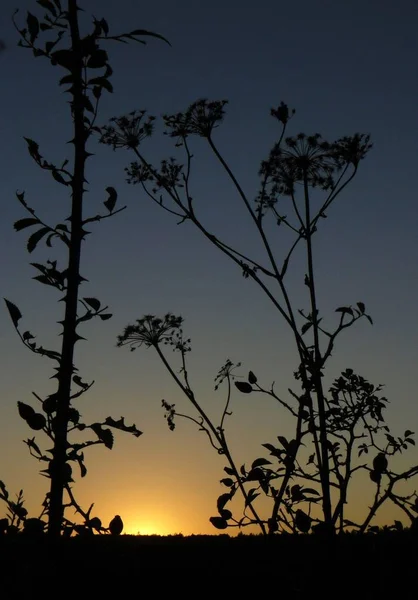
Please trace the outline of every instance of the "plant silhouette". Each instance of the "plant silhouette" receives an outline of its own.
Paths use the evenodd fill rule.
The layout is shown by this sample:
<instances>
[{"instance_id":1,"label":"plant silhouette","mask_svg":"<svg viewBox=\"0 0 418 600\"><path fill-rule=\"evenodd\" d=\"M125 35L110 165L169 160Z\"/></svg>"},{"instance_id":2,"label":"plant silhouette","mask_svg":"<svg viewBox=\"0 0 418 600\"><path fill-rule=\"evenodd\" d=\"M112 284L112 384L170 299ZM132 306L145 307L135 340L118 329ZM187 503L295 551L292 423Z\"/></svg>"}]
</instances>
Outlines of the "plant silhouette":
<instances>
[{"instance_id":1,"label":"plant silhouette","mask_svg":"<svg viewBox=\"0 0 418 600\"><path fill-rule=\"evenodd\" d=\"M219 425L209 419L189 381L186 356L190 349L190 340L183 337L181 317L169 314L162 318L148 315L127 326L118 339L118 345L154 347L169 373L197 412L197 418L177 412L175 406L163 401L168 426L173 430L175 415L192 420L208 435L211 445L229 461L224 470L228 476L220 481L229 489L216 501L219 515L210 519L216 529L257 524L263 534L287 531L307 533L314 527L317 533L331 534L350 525L364 531L380 506L388 499L396 503L413 522L417 508L416 493L401 497L394 492L395 484L418 474L418 466L398 474L389 469L387 459L415 443L410 430L396 440L384 423L382 412L386 401L375 397L379 390L349 368L335 380L327 394L324 388L326 366L340 334L360 320L372 321L363 302L335 308L337 319L334 328L325 325L318 301L313 238L321 228L332 206L354 178L371 147L369 135L357 133L332 141L325 140L320 134L288 136L287 129L295 112L283 102L271 110L271 116L279 126L278 139L259 169L260 186L255 201L247 195L217 145L214 133L224 120L227 101L210 101L202 99L193 103L183 112L164 116L165 134L174 139L177 152L183 152L182 162L171 156L156 167L146 156L146 140L153 135L154 117L142 109L111 120L102 130L101 142L115 149L127 149L136 156L126 169L128 183L138 185L153 202L181 223L192 222L203 235L241 270L243 277L256 283L291 329L299 359L294 375L297 388L288 390L289 398L278 397L272 384L269 390L261 386L251 370L246 381L235 381L234 366L229 360L218 374L216 386L227 381L226 403ZM204 139L233 186L260 239L265 255L263 260L251 258L244 248L235 248L212 232L199 215L198 195L191 189L194 158L193 140L196 136ZM227 445L224 422L230 411L232 382L240 393L265 393L293 416L296 430L292 439L278 435L279 446L269 443L262 444L279 464L275 467L264 457L255 458L249 470L243 465L238 469ZM364 523L356 525L345 518L348 484L358 470L368 470L376 488L374 502ZM305 256L302 277L307 293L308 309L296 309L288 285L288 271L297 250ZM243 517L234 519L226 506L238 490L242 494L244 505ZM254 503L260 494L269 497L272 508L268 518L260 518ZM272 230L275 226L289 245L283 256L277 256ZM169 362L161 347L169 343L180 355L180 371ZM361 463L354 466L355 453L366 454L371 448L378 452L372 465ZM318 503L321 507L322 516L313 510ZM310 444L311 448L307 456L301 451ZM380 431L386 436L382 442L377 439Z\"/></svg>"},{"instance_id":2,"label":"plant silhouette","mask_svg":"<svg viewBox=\"0 0 418 600\"><path fill-rule=\"evenodd\" d=\"M36 272L35 280L56 290L65 308L61 323L62 344L60 350L45 348L30 331L21 328L22 312L11 300L5 300L13 324L23 344L33 353L49 359L54 363L54 377L57 381L57 391L45 397L32 392L37 403L37 410L25 402L18 402L18 410L21 417L34 432L43 432L52 443L52 450L42 450L34 437L25 440L29 451L43 466L41 473L50 480L50 489L46 496L38 525L31 520L30 529L40 531L44 526L43 517L47 516L48 534L52 537L79 532L106 531L98 517L92 516L93 503L86 511L77 502L73 493L73 464L77 465L83 478L87 472L83 452L90 446L100 444L111 450L114 442L112 429L126 432L138 437L143 433L134 425L126 425L123 417L116 419L109 416L102 422L84 423L75 402L88 391L94 383L85 381L75 364L75 348L78 341L84 339L79 332L80 325L93 319L108 320L112 316L107 306L95 297L81 297L80 288L85 279L81 273L82 243L90 232L87 227L120 213L125 207L117 208L118 195L115 188L107 186L102 213L84 216L84 199L88 158L92 156L88 145L90 138L99 132L96 121L103 92L113 92L108 54L103 47L110 41L123 42L134 41L144 44L144 38L151 36L164 40L160 35L140 29L110 36L108 22L94 18L89 33L83 36L80 31L79 16L81 9L75 0L69 0L65 4L59 0L37 0L37 4L45 11L41 19L28 11L24 26L17 25L17 10L12 21L20 37L18 45L32 51L34 57L43 57L62 72L59 84L68 93L73 136L70 142L74 149L71 167L68 159L56 163L44 158L36 141L25 137L30 156L40 168L52 177L70 198L70 217L55 225L48 222L27 201L24 192L17 192L17 199L28 216L14 223L15 231L32 230L27 242L27 250L31 255L40 243L45 242L49 249L55 241L61 244L67 254L61 266L56 259L31 263ZM23 526L26 531L29 523L21 492L16 501L12 501L4 483L0 481L0 498L9 506L8 532ZM83 525L75 525L64 514L70 506L85 520ZM120 533L122 529L120 517L115 517L109 526L112 533ZM70 434L84 432L94 436L81 442L72 441ZM69 498L64 502L64 493Z\"/></svg>"}]
</instances>

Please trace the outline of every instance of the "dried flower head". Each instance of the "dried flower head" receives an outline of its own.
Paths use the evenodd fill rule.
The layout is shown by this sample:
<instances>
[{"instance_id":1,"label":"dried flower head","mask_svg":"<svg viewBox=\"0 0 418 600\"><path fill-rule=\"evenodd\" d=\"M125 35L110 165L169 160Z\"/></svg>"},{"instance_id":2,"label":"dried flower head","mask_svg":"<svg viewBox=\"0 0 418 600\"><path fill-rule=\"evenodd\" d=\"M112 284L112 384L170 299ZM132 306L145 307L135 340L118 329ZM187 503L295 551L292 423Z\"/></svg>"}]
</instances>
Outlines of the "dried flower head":
<instances>
[{"instance_id":1,"label":"dried flower head","mask_svg":"<svg viewBox=\"0 0 418 600\"><path fill-rule=\"evenodd\" d=\"M130 149L137 148L143 140L152 135L154 127L154 123L155 117L151 116L146 117L146 110L131 112L127 115L110 119L111 125L103 126L100 143L106 144L112 146L115 151L117 147Z\"/></svg>"},{"instance_id":2,"label":"dried flower head","mask_svg":"<svg viewBox=\"0 0 418 600\"><path fill-rule=\"evenodd\" d=\"M128 325L120 336L118 336L118 347L129 345L132 351L144 344L147 347L153 346L155 347L161 343L173 345L177 348L179 337L182 341L182 333L181 326L183 321L182 317L167 313L162 319L151 315L146 315L142 318L137 320L135 325ZM186 340L183 344L191 341Z\"/></svg>"},{"instance_id":3,"label":"dried flower head","mask_svg":"<svg viewBox=\"0 0 418 600\"><path fill-rule=\"evenodd\" d=\"M183 113L180 112L174 115L164 115L164 121L169 131L165 133L171 137L185 138L189 135L193 134L208 138L211 136L213 129L217 127L223 120L225 114L224 107L227 103L227 100L210 102L204 98L191 104L187 110Z\"/></svg>"}]
</instances>

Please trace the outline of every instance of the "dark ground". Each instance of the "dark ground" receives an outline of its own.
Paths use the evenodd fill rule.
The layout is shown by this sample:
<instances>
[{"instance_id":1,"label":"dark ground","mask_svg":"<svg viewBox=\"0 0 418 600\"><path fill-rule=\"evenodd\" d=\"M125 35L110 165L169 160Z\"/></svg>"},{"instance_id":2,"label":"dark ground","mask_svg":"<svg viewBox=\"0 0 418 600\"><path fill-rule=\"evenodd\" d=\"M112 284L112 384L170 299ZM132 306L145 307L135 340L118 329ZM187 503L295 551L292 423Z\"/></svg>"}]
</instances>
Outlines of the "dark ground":
<instances>
[{"instance_id":1,"label":"dark ground","mask_svg":"<svg viewBox=\"0 0 418 600\"><path fill-rule=\"evenodd\" d=\"M0 538L0 599L50 598L124 598L128 595L134 598L157 598L169 596L188 598L249 598L266 596L266 600L273 598L354 598L358 600L412 598L418 597L418 535L407 531L382 533L362 536L346 535L326 541L314 535L278 536L267 539L256 536L241 536L235 539L224 536L114 536L77 537L53 543L44 538L36 540L20 536Z\"/></svg>"}]
</instances>

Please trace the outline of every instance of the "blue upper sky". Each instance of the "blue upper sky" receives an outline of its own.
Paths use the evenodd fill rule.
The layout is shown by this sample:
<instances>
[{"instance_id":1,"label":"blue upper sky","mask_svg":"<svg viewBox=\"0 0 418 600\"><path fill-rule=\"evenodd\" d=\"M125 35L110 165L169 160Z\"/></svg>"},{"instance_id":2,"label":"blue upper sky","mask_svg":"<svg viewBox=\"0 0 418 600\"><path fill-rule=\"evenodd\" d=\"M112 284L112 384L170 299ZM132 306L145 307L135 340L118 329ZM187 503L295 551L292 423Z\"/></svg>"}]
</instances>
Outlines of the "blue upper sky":
<instances>
[{"instance_id":1,"label":"blue upper sky","mask_svg":"<svg viewBox=\"0 0 418 600\"><path fill-rule=\"evenodd\" d=\"M141 107L158 116L186 108L195 98L228 99L227 118L215 136L219 146L250 198L257 194L257 169L279 133L268 112L282 100L297 110L289 131L321 132L329 140L358 132L370 133L374 146L351 186L342 194L318 233L316 252L320 308L332 321L334 307L363 300L376 325L360 322L341 339L330 363L329 382L341 368L352 367L375 383L386 383L385 393L391 401L388 418L398 432L417 427L418 411L413 375L418 365L418 260L416 176L418 161L417 126L418 73L416 68L418 13L417 2L307 0L242 2L214 0L210 3L122 0L115 2L83 1L85 25L90 14L108 19L112 34L141 27L165 35L173 46L151 39L146 46L109 43L115 93L104 97L101 120ZM124 512L133 529L189 532L209 531L208 520L220 492L223 462L213 454L201 435L183 422L173 434L167 430L160 408L161 398L186 406L151 350L131 353L115 348L116 336L126 324L146 313L160 314L169 311L184 315L193 346L191 373L207 409L215 415L223 403L219 392L213 397L213 378L227 357L258 373L267 386L274 379L279 392L293 385L292 372L297 367L292 337L264 295L187 223L180 226L136 188L126 184L123 171L131 156L92 144L86 213L97 211L109 185L116 187L127 210L95 227L85 243L82 272L89 282L81 294L101 298L113 311L113 320L86 326L87 343L78 347L78 364L82 375L97 382L80 409L90 419L123 414L145 432L138 441L118 437L112 455L101 448L86 458L92 474L79 486L83 502L95 501L104 515ZM16 7L37 12L35 1L2 0L0 8L0 35L7 47L0 55L1 89L1 248L0 293L20 306L27 326L45 344L57 344L55 321L61 319L58 296L31 279L35 273L28 263L62 256L60 249L39 249L31 257L25 251L25 234L13 232L13 222L24 215L14 197L16 190L26 190L27 201L53 222L68 216L69 202L64 190L34 165L27 153L23 136L35 139L46 157L58 162L71 155L67 97L58 86L59 69L15 46L18 38L9 18ZM24 487L33 506L39 505L43 482L20 440L31 434L17 415L16 400L31 401L31 390L41 395L52 392L50 364L27 352L15 335L6 310L0 311L0 351L2 358L0 417L0 476L13 491ZM214 232L245 249L260 253L259 242L230 184L201 140L196 140L193 192L198 210ZM241 463L260 456L260 444L290 430L290 420L266 399L236 395L230 428L232 444ZM289 274L296 309L307 307L301 263ZM159 129L144 151L154 161L175 151ZM416 451L410 451L411 462L418 459Z\"/></svg>"}]
</instances>

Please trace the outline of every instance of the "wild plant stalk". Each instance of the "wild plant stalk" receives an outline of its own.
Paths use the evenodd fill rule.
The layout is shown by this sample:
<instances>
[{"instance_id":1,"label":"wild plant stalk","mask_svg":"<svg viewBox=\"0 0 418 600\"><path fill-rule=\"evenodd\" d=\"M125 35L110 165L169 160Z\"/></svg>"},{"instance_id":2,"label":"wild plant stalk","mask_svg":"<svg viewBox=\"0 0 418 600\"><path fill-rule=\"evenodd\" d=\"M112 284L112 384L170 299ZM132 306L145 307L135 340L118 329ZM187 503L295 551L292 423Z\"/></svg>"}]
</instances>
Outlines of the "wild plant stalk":
<instances>
[{"instance_id":1,"label":"wild plant stalk","mask_svg":"<svg viewBox=\"0 0 418 600\"><path fill-rule=\"evenodd\" d=\"M229 465L224 469L228 474L234 476L245 503L252 515L253 520L259 527L262 533L266 535L266 528L253 503L253 495L247 492L231 453L225 433L225 418L231 414L230 410L231 392L233 377L234 366L229 359L220 370L215 380L217 389L222 382L227 381L227 389L226 400L218 426L211 419L198 401L189 379L186 356L191 350L190 339L184 338L181 326L183 321L181 317L168 314L162 319L149 315L137 321L136 325L126 327L124 333L118 337L118 347L128 345L132 352L143 345L147 348L154 348L162 362L176 384L181 390L196 411L199 418L180 413L175 409L175 405L162 400L168 425L172 432L175 428L175 416L183 418L192 422L198 426L199 430L205 432L211 445L219 455L224 455ZM232 498L232 494L223 494L218 500L218 509L221 517L212 517L211 522L220 529L224 529L231 525L231 518L236 526L243 526L243 520L236 521L229 510L225 508L226 503ZM179 370L171 365L162 346L171 345L180 355L180 361L181 365Z\"/></svg>"},{"instance_id":2,"label":"wild plant stalk","mask_svg":"<svg viewBox=\"0 0 418 600\"><path fill-rule=\"evenodd\" d=\"M70 191L71 203L69 226L64 222L52 227L39 217L37 212L26 203L23 193L18 193L17 198L31 217L15 222L15 229L19 231L28 227L39 227L29 238L27 248L30 254L41 240L46 240L46 245L51 248L51 239L60 240L66 251L66 265L61 271L55 259L44 264L32 263L38 273L35 279L45 285L54 287L63 295L64 313L62 321L62 343L60 352L45 349L33 341L35 337L28 331L20 333L18 323L22 316L19 309L7 299L6 303L13 323L23 343L32 351L56 362L57 391L45 399L33 394L41 404L43 413L38 413L29 405L19 402L19 413L33 430L42 430L53 443L52 457L41 450L33 438L26 441L32 455L47 466L43 472L51 481L45 504L48 517L48 532L51 537L60 536L63 526L65 508L70 506L83 516L87 525L100 531L102 525L97 518L91 519L91 508L84 512L77 503L71 490L72 476L71 461L78 463L82 478L86 473L83 450L92 445L99 443L111 449L113 445L113 433L103 425L131 433L137 437L142 434L135 425L126 426L123 417L117 421L109 417L102 423L85 424L80 421L81 415L72 403L92 386L81 379L74 364L75 345L82 338L78 332L79 324L97 317L104 321L112 317L96 298L80 298L80 287L84 279L80 271L82 243L88 233L86 225L114 216L126 207L115 210L118 192L112 187L106 187L108 198L104 201L105 213L86 217L83 214L87 161L92 154L88 149L88 140L99 130L95 124L103 91L113 92L110 77L112 72L106 51L100 46L109 41L145 43L141 37L150 36L165 39L156 34L141 29L110 37L107 21L94 18L92 30L85 36L80 33L79 13L81 9L75 0L67 0L65 9L60 0L37 0L37 4L47 11L41 20L28 11L25 27L19 28L14 20L15 27L20 35L19 45L32 50L34 56L47 58L52 65L64 70L64 75L59 82L70 96L70 108L74 134L70 142L74 148L72 169L67 169L68 159L60 167L44 159L36 142L26 138L30 155L41 169L49 171L55 181ZM82 431L87 428L94 432L98 439L77 443L70 442L69 435L72 431ZM64 504L64 491L69 497L69 504ZM47 38L43 45L38 45L41 37ZM75 384L79 391L72 391Z\"/></svg>"},{"instance_id":3,"label":"wild plant stalk","mask_svg":"<svg viewBox=\"0 0 418 600\"><path fill-rule=\"evenodd\" d=\"M176 139L176 146L184 149L184 166L172 158L162 161L159 169L148 161L143 149L144 140L152 135L155 118L142 111L111 120L110 124L102 129L102 142L115 148L129 148L138 158L126 169L129 183L140 184L147 195L160 207L184 221L191 221L203 235L242 270L244 277L254 279L290 327L293 334L300 361L295 377L301 381L302 390L296 415L296 432L290 446L285 475L275 500L275 518L291 477L302 436L303 413L309 411L310 427L320 474L324 520L326 527L333 529L330 483L330 459L325 414L326 407L322 382L326 360L330 356L337 335L362 317L370 318L365 312L364 304L358 303L356 309L350 306L337 309L341 314L340 323L333 333L322 328L317 302L312 238L330 206L356 175L359 164L370 148L369 136L361 134L343 138L331 143L323 140L320 135L285 137L288 122L293 114L283 102L270 113L281 125L281 133L267 160L263 161L259 173L261 180L259 192L254 203L250 200L215 143L213 132L223 120L226 101L212 102L200 100L191 105L185 112L165 116L166 133ZM189 139L195 135L205 138L210 148L231 181L264 246L266 257L265 265L251 258L241 249L234 248L209 231L196 212L196 202L191 191L191 166L194 158ZM305 246L306 262L305 283L309 291L309 313L299 312L304 322L301 328L286 283L285 277L292 255L302 241ZM295 234L295 239L284 258L279 260L275 255L265 227L268 217ZM319 210L313 210L311 192L315 188L323 191L325 195ZM289 198L294 217L287 217L279 208L279 199L282 203L284 198ZM311 328L312 340L306 343L304 336ZM328 338L325 348L321 350L321 341ZM301 200L297 191L301 190Z\"/></svg>"}]
</instances>

